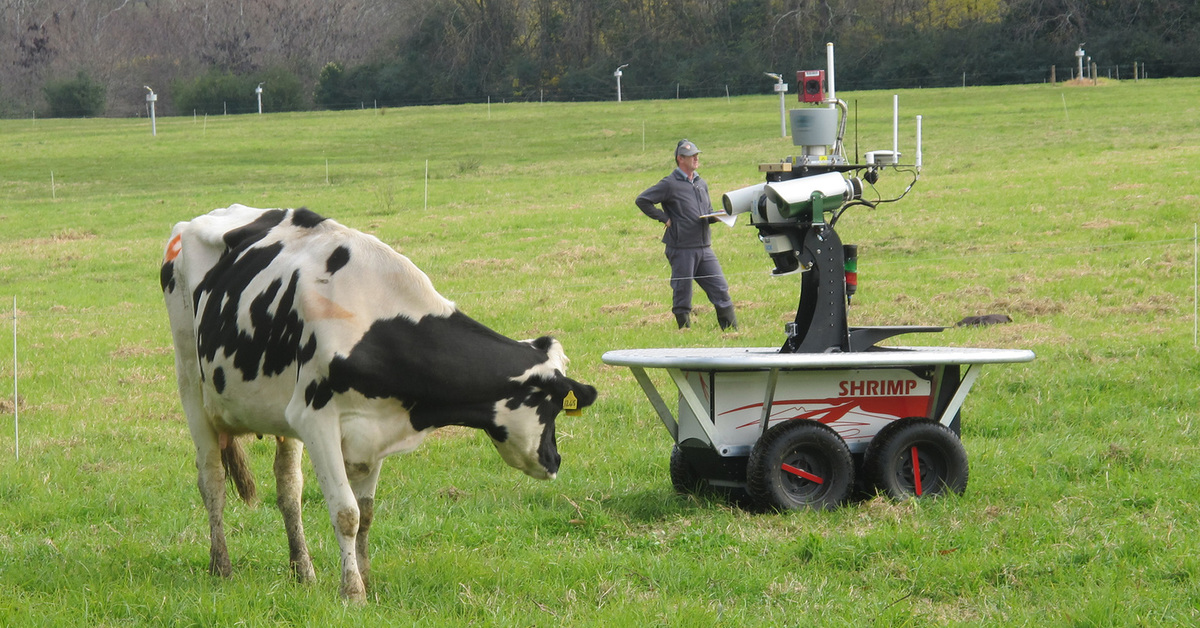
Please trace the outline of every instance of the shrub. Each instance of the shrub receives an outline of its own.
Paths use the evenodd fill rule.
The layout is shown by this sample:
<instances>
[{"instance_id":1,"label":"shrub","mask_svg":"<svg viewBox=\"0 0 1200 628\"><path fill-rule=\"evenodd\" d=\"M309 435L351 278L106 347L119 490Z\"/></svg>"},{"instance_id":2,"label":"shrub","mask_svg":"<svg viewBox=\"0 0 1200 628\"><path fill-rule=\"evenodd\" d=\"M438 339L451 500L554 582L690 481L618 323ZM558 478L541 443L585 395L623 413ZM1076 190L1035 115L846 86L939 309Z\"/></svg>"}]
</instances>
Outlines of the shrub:
<instances>
[{"instance_id":1,"label":"shrub","mask_svg":"<svg viewBox=\"0 0 1200 628\"><path fill-rule=\"evenodd\" d=\"M42 89L48 105L50 117L93 117L101 115L104 111L106 102L106 86L93 80L86 72L81 70L74 78L50 82Z\"/></svg>"},{"instance_id":2,"label":"shrub","mask_svg":"<svg viewBox=\"0 0 1200 628\"><path fill-rule=\"evenodd\" d=\"M237 76L227 71L212 70L189 83L178 81L174 86L174 100L176 108L183 114L194 112L199 114L248 113L256 110L254 87L247 78Z\"/></svg>"},{"instance_id":3,"label":"shrub","mask_svg":"<svg viewBox=\"0 0 1200 628\"><path fill-rule=\"evenodd\" d=\"M314 91L314 100L316 105L335 110L341 103L345 102L344 94L346 77L345 72L337 62L329 62L321 69Z\"/></svg>"},{"instance_id":4,"label":"shrub","mask_svg":"<svg viewBox=\"0 0 1200 628\"><path fill-rule=\"evenodd\" d=\"M263 83L263 112L297 111L308 109L310 104L305 95L305 91L301 81L293 72L280 68L271 68L249 76L250 91L253 95L254 89L259 83ZM255 104L255 112L258 106Z\"/></svg>"},{"instance_id":5,"label":"shrub","mask_svg":"<svg viewBox=\"0 0 1200 628\"><path fill-rule=\"evenodd\" d=\"M265 112L292 111L307 108L301 82L292 72L279 68L274 68L248 75L238 75L228 72L214 69L190 82L175 82L175 105L179 114L195 113L216 115L226 113L254 113L258 111L255 87L263 83L263 108Z\"/></svg>"},{"instance_id":6,"label":"shrub","mask_svg":"<svg viewBox=\"0 0 1200 628\"><path fill-rule=\"evenodd\" d=\"M396 81L395 64L382 64L378 63L355 66L348 71L332 61L321 70L314 92L315 105L332 110L358 108L364 103L381 102L389 105L398 101L395 97Z\"/></svg>"}]
</instances>

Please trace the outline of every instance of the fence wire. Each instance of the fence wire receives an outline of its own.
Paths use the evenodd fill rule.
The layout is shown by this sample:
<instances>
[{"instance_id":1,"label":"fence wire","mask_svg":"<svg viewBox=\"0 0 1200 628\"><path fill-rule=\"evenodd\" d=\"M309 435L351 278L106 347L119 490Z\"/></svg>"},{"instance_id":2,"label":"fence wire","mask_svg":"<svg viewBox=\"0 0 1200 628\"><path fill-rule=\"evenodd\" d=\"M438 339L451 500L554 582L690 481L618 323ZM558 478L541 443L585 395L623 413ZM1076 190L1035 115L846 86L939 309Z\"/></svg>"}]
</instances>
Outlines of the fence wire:
<instances>
[{"instance_id":1,"label":"fence wire","mask_svg":"<svg viewBox=\"0 0 1200 628\"><path fill-rule=\"evenodd\" d=\"M916 260L886 261L875 262L880 265L905 264L935 264L1016 256L1033 257L1048 257L1077 254L1081 252L1114 251L1137 247L1157 246L1165 248L1191 242L1193 258L1193 347L1198 345L1200 328L1200 235L1195 224L1192 238L1172 238L1144 241L1097 245L1083 245L1076 247L1033 248L974 254L962 254L927 257ZM19 296L13 295L11 311L0 312L0 316L11 321L12 329L12 386L11 411L13 418L14 458L19 461L20 450L19 345L19 323L24 319L75 318L90 316L111 316L111 312L22 312L19 308ZM528 289L493 289L453 292L451 296L464 296L503 293L524 292ZM568 290L583 290L614 285L612 281L597 282L573 282L561 287ZM617 282L621 285L656 284L670 282L669 278L656 277L641 279L630 279ZM745 271L728 276L762 275L761 271Z\"/></svg>"},{"instance_id":2,"label":"fence wire","mask_svg":"<svg viewBox=\"0 0 1200 628\"><path fill-rule=\"evenodd\" d=\"M1089 252L1116 250L1138 247L1157 246L1165 247L1185 243L1193 243L1194 268L1198 241L1196 235L1185 238L1171 238L1110 244L1082 245L1071 247L1051 247L1016 249L1008 251L991 251L972 254L937 255L932 257L910 258L899 260L871 260L873 266L918 265L985 260L990 258L1033 257L1051 257ZM669 273L650 277L613 280L577 281L560 284L557 288L567 291L580 291L606 287L663 284L670 285ZM471 290L438 290L442 295L451 300L462 297L479 295L523 293L541 288L518 288L505 287L498 288ZM62 317L111 316L108 312L73 311L68 313L51 311L38 312L22 311L16 306L14 296L14 309L17 313L16 318L29 319ZM725 272L726 277L762 276L769 271L753 271ZM0 310L0 318L13 319L13 310ZM708 275L688 276L688 280L705 279Z\"/></svg>"}]
</instances>

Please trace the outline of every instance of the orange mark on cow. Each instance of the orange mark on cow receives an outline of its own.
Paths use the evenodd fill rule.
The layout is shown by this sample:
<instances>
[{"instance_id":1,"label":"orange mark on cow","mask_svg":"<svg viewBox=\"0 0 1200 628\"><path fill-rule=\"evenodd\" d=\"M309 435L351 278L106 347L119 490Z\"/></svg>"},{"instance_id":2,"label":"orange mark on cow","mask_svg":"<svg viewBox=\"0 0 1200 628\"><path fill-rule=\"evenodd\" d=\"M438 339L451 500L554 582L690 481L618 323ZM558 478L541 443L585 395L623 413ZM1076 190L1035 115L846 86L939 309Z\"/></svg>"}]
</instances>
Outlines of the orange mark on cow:
<instances>
[{"instance_id":1,"label":"orange mark on cow","mask_svg":"<svg viewBox=\"0 0 1200 628\"><path fill-rule=\"evenodd\" d=\"M305 296L305 309L306 318L311 320L326 319L350 319L354 318L354 314L327 298L319 294L309 294Z\"/></svg>"},{"instance_id":2,"label":"orange mark on cow","mask_svg":"<svg viewBox=\"0 0 1200 628\"><path fill-rule=\"evenodd\" d=\"M175 260L181 252L182 247L181 240L181 235L177 235L172 238L168 244L165 256L165 262L171 262Z\"/></svg>"}]
</instances>

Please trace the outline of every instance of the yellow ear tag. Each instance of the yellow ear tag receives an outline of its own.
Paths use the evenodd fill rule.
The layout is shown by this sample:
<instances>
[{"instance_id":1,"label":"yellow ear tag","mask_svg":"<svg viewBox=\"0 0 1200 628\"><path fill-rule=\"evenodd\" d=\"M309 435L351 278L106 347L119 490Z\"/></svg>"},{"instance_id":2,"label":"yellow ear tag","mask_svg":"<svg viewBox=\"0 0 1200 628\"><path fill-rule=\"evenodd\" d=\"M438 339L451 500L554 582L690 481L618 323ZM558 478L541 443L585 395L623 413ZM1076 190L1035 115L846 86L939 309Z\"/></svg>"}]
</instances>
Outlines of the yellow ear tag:
<instances>
[{"instance_id":1,"label":"yellow ear tag","mask_svg":"<svg viewBox=\"0 0 1200 628\"><path fill-rule=\"evenodd\" d=\"M569 391L563 400L563 410L567 416L581 416L582 413L578 406L578 400L573 391Z\"/></svg>"}]
</instances>

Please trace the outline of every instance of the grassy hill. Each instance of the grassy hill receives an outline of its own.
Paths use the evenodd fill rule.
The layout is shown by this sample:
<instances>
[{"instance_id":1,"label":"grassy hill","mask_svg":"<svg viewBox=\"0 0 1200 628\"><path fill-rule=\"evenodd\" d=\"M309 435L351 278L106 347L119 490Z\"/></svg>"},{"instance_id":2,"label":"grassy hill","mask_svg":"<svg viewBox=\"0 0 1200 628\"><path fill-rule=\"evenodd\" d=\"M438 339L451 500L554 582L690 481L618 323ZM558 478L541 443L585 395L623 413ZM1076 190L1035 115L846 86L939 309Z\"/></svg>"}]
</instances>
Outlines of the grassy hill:
<instances>
[{"instance_id":1,"label":"grassy hill","mask_svg":"<svg viewBox=\"0 0 1200 628\"><path fill-rule=\"evenodd\" d=\"M798 299L798 280L767 277L772 266L750 226L716 227L713 238L739 309L740 333L720 334L711 306L699 299L694 329L675 331L659 226L636 211L633 198L671 169L674 142L685 136L703 148L701 171L715 194L761 181L756 165L792 154L790 139L780 138L776 97L610 103L473 105L325 113L159 118L155 137L145 119L0 120L0 382L13 382L14 323L20 400L19 459L10 392L0 394L0 625L654 625L943 624L1162 625L1200 622L1198 420L1200 369L1195 338L1195 226L1200 216L1200 80L1155 80L1083 86L1029 86L901 91L901 150L912 156L915 114L923 115L925 165L921 179L902 202L849 210L838 225L843 241L860 245L859 283L851 324L950 324L969 314L1006 313L1012 324L899 339L901 343L1026 348L1038 353L1034 363L987 367L963 409L963 440L972 464L965 495L911 504L872 499L831 513L753 514L714 501L674 495L666 470L670 440L628 370L601 364L604 350L637 347L778 345ZM562 472L553 483L537 483L506 467L481 434L445 429L417 452L385 463L373 526L372 604L348 609L336 598L337 548L315 478L307 479L305 517L319 583L306 587L290 582L281 519L273 507L270 441L252 446L265 505L226 508L234 578L225 582L207 576L207 521L196 490L192 448L175 390L172 348L157 278L162 249L173 223L231 203L305 207L378 236L412 259L466 313L510 337L555 334L572 359L572 377L599 387L602 398L579 419L559 419ZM891 92L846 93L853 114L846 144L861 151L891 147ZM898 195L909 181L889 174L877 185L884 197Z\"/></svg>"}]
</instances>

